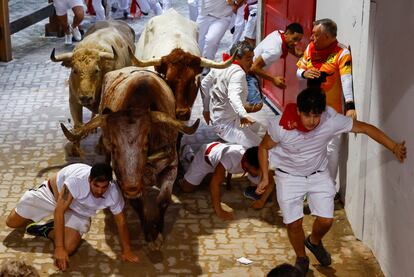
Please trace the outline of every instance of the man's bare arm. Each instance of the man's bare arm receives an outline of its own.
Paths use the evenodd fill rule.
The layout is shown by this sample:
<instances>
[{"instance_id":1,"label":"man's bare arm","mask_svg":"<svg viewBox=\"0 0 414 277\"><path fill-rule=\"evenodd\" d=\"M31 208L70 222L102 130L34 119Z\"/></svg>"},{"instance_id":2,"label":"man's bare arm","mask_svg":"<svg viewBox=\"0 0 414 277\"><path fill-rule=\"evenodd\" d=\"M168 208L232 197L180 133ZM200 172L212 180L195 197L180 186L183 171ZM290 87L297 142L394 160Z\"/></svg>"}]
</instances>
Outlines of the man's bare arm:
<instances>
[{"instance_id":1,"label":"man's bare arm","mask_svg":"<svg viewBox=\"0 0 414 277\"><path fill-rule=\"evenodd\" d=\"M285 89L286 87L284 78L281 76L273 76L268 73L263 69L266 65L262 57L260 56L256 58L250 69L251 72L259 76L260 77L270 81L276 86L282 89Z\"/></svg>"},{"instance_id":2,"label":"man's bare arm","mask_svg":"<svg viewBox=\"0 0 414 277\"><path fill-rule=\"evenodd\" d=\"M232 220L234 217L233 213L229 212L223 210L221 206L220 187L225 177L225 173L226 171L224 167L220 162L216 167L213 174L212 178L210 182L210 191L214 210L217 216L225 220Z\"/></svg>"},{"instance_id":3,"label":"man's bare arm","mask_svg":"<svg viewBox=\"0 0 414 277\"><path fill-rule=\"evenodd\" d=\"M367 135L388 149L393 152L393 153L400 162L403 162L407 155L407 150L405 146L405 141L398 143L390 138L382 131L376 127L370 124L357 120L353 120L353 126L350 132L357 133L362 133Z\"/></svg>"},{"instance_id":4,"label":"man's bare arm","mask_svg":"<svg viewBox=\"0 0 414 277\"><path fill-rule=\"evenodd\" d=\"M139 262L139 257L132 252L130 244L130 241L128 229L126 225L126 221L124 212L122 211L121 213L114 215L114 217L117 227L119 235L122 248L122 259L125 261L135 262Z\"/></svg>"},{"instance_id":5,"label":"man's bare arm","mask_svg":"<svg viewBox=\"0 0 414 277\"><path fill-rule=\"evenodd\" d=\"M64 183L61 193L59 194L56 206L54 213L54 242L55 246L54 257L56 266L62 271L66 270L69 261L69 257L67 251L65 247L64 226L64 215L66 211L69 207L73 200L73 196L72 195Z\"/></svg>"},{"instance_id":6,"label":"man's bare arm","mask_svg":"<svg viewBox=\"0 0 414 277\"><path fill-rule=\"evenodd\" d=\"M266 133L261 142L258 149L259 161L261 172L262 178L260 182L257 187L256 192L258 194L263 194L265 191L269 183L269 177L268 170L269 172L268 154L268 150L276 146L278 144L277 143L273 141L268 133Z\"/></svg>"}]
</instances>

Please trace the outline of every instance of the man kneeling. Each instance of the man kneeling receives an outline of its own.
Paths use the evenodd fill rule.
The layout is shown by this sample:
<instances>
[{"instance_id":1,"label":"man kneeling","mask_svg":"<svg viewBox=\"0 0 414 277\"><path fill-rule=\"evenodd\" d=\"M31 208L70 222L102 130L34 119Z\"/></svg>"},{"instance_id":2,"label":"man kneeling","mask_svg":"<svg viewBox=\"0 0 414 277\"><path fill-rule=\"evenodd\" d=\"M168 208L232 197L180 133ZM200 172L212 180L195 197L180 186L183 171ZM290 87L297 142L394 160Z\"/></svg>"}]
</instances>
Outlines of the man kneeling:
<instances>
[{"instance_id":1,"label":"man kneeling","mask_svg":"<svg viewBox=\"0 0 414 277\"><path fill-rule=\"evenodd\" d=\"M76 163L65 167L47 181L43 182L37 189L31 189L25 193L17 204L16 208L11 211L6 221L7 226L11 228L19 228L26 227L26 232L32 235L41 236L52 239L55 247L54 252L55 265L62 271L68 269L69 255L73 253L81 243L81 237L89 230L91 219L97 210L109 208L113 214L118 229L122 250L122 259L127 261L138 262L139 258L131 251L129 238L124 211L125 202L117 184L112 181L112 169L110 165L104 164L96 164L92 167L85 164ZM36 224L40 220L53 214L55 219L45 224Z\"/></svg>"},{"instance_id":2,"label":"man kneeling","mask_svg":"<svg viewBox=\"0 0 414 277\"><path fill-rule=\"evenodd\" d=\"M230 220L234 218L233 213L223 210L221 206L220 190L220 186L224 180L226 171L232 174L248 173L251 181L257 184L259 180L258 146L245 149L242 145L228 144L217 142L211 143L202 145L200 149L196 154L189 168L184 176L184 180L180 185L183 191L188 192L192 192L201 182L208 173L213 173L210 183L210 191L214 210L217 216L226 220Z\"/></svg>"}]
</instances>

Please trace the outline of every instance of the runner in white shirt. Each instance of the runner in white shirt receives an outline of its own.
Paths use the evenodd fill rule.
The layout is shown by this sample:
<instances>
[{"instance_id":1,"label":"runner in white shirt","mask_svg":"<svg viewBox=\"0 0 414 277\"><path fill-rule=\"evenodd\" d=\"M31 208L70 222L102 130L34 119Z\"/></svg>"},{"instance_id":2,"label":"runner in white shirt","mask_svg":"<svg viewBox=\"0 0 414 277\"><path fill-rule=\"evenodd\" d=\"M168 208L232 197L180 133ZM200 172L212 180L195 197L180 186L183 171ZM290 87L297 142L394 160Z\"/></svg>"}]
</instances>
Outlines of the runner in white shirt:
<instances>
[{"instance_id":1,"label":"runner in white shirt","mask_svg":"<svg viewBox=\"0 0 414 277\"><path fill-rule=\"evenodd\" d=\"M212 69L209 73L203 80L200 87L204 110L203 115L208 125L211 121L215 131L219 137L227 142L240 144L246 147L256 146L260 143L261 139L258 133L260 125L248 116L248 112L255 112L256 110L247 104L247 85L245 72L250 68L252 62L253 52L253 48L246 42L240 42L232 47L230 54L237 53L234 64L225 69Z\"/></svg>"},{"instance_id":2,"label":"runner in white shirt","mask_svg":"<svg viewBox=\"0 0 414 277\"><path fill-rule=\"evenodd\" d=\"M122 247L122 259L127 261L138 262L140 258L131 251L128 231L126 225L125 215L123 211L125 203L117 184L112 179L112 167L106 164L96 164L92 167L85 164L76 163L65 167L49 180L44 182L36 189L32 189L26 192L9 215L6 221L7 227L16 228L26 227L27 233L52 239L55 245L54 256L56 266L63 271L67 268L70 254L74 252L81 242L81 236L89 230L91 218L98 210L109 208L113 214L118 230ZM53 214L55 219L45 224L36 224L40 220Z\"/></svg>"},{"instance_id":3,"label":"runner in white shirt","mask_svg":"<svg viewBox=\"0 0 414 277\"><path fill-rule=\"evenodd\" d=\"M256 184L259 182L260 177L258 177L259 168L257 152L258 148L257 147L253 147L246 150L242 145L226 144L218 142L214 142L202 145L200 149L196 154L189 168L184 176L184 179L180 186L184 192L192 192L202 181L207 174L213 173L210 183L210 188L213 207L216 215L225 220L230 220L234 218L233 212L228 212L223 210L220 203L220 186L224 180L226 171L232 174L248 173L249 180Z\"/></svg>"},{"instance_id":4,"label":"runner in white shirt","mask_svg":"<svg viewBox=\"0 0 414 277\"><path fill-rule=\"evenodd\" d=\"M262 172L268 172L269 165L275 169L276 174L275 178L278 203L283 215L283 221L287 226L288 236L297 256L296 265L305 276L309 266L309 260L305 252L305 245L316 257L321 264L326 266L331 264L331 257L322 245L322 238L329 230L333 222L333 218L335 189L333 181L327 169L327 145L332 138L338 134L347 132L364 133L393 152L399 161L403 162L406 157L405 142L396 143L380 130L372 125L339 114L333 109L326 106L325 93L319 88L307 88L297 96L297 104L288 104L282 116L269 123L268 130L259 147L259 161ZM316 217L313 225L312 232L306 239L302 226L303 215L303 199L306 194L311 213ZM269 181L265 173L256 191L259 194L263 193Z\"/></svg>"},{"instance_id":5,"label":"runner in white shirt","mask_svg":"<svg viewBox=\"0 0 414 277\"><path fill-rule=\"evenodd\" d=\"M254 55L253 64L250 70L253 74L270 81L277 87L284 89L286 88L285 81L282 76L274 76L267 71L272 64L279 59L284 58L290 53L298 57L304 52L296 48L296 46L303 37L303 27L298 23L292 23L286 27L286 31L275 31L266 36L256 47L254 50Z\"/></svg>"},{"instance_id":6,"label":"runner in white shirt","mask_svg":"<svg viewBox=\"0 0 414 277\"><path fill-rule=\"evenodd\" d=\"M232 19L233 9L232 10L233 1L219 0L198 0L198 16L196 22L199 29L199 46L203 57L214 60L219 44L227 29L228 29Z\"/></svg>"}]
</instances>

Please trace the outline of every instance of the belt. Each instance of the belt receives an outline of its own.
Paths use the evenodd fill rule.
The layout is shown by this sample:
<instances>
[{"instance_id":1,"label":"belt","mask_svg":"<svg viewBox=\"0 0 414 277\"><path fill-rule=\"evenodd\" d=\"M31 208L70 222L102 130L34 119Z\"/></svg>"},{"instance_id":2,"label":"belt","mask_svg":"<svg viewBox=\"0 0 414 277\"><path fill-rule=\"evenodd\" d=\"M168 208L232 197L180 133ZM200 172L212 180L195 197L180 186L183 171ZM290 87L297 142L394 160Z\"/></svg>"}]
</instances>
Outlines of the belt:
<instances>
[{"instance_id":1,"label":"belt","mask_svg":"<svg viewBox=\"0 0 414 277\"><path fill-rule=\"evenodd\" d=\"M287 172L279 168L276 168L277 171L287 174L294 176L308 178L308 177L317 173L323 172L324 171L318 170L317 170L306 176L294 175Z\"/></svg>"},{"instance_id":2,"label":"belt","mask_svg":"<svg viewBox=\"0 0 414 277\"><path fill-rule=\"evenodd\" d=\"M211 144L210 144L206 150L204 154L204 158L207 164L209 164L211 167L212 165L208 157L208 156L210 153L213 147L214 147L219 144L221 143L219 142L215 142Z\"/></svg>"}]
</instances>

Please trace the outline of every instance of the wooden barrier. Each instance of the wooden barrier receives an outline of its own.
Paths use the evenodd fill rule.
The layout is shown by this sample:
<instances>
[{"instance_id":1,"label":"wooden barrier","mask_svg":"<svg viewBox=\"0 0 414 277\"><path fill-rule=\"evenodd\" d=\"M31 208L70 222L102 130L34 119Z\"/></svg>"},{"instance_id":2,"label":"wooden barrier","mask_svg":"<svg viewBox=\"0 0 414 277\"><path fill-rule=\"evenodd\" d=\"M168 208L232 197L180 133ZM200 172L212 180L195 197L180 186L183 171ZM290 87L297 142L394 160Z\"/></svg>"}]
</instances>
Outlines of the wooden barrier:
<instances>
[{"instance_id":1,"label":"wooden barrier","mask_svg":"<svg viewBox=\"0 0 414 277\"><path fill-rule=\"evenodd\" d=\"M36 10L35 11L12 22L9 22L9 14L8 1L2 0L0 2L0 61L7 62L13 59L12 58L11 35L24 29L48 17L49 17L49 23L45 27L45 32L46 36L63 36L63 32L59 26L57 22L56 16L53 4L53 0L48 0L48 4L46 6Z\"/></svg>"},{"instance_id":2,"label":"wooden barrier","mask_svg":"<svg viewBox=\"0 0 414 277\"><path fill-rule=\"evenodd\" d=\"M11 60L12 58L11 37L10 39L10 35L11 36L9 24L9 18L8 1L0 1L0 61L4 61L6 62Z\"/></svg>"}]
</instances>

